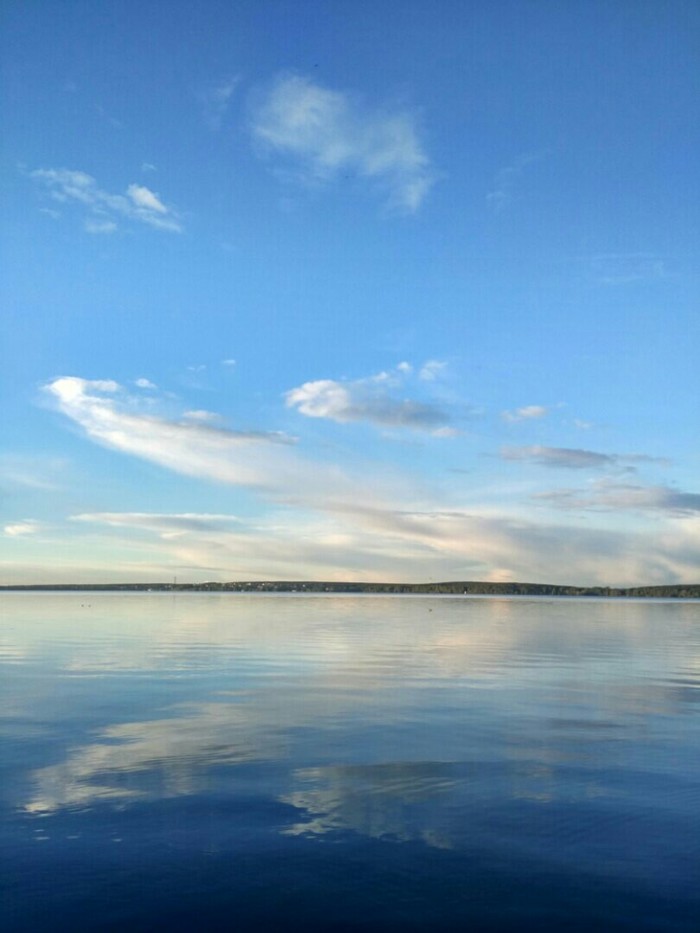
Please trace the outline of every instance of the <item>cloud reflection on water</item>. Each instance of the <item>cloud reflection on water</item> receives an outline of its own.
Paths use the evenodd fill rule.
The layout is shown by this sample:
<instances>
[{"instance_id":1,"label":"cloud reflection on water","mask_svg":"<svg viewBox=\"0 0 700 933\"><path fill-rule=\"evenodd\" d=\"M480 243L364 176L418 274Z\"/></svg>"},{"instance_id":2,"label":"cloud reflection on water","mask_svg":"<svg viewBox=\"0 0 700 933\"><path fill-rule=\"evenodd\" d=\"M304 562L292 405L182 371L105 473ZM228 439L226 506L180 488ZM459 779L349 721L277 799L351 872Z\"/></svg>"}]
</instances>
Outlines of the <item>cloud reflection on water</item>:
<instances>
[{"instance_id":1,"label":"cloud reflection on water","mask_svg":"<svg viewBox=\"0 0 700 933\"><path fill-rule=\"evenodd\" d=\"M681 703L669 672L693 670L693 640L682 640L683 627L662 639L663 606L575 601L196 597L192 599L93 597L94 613L77 617L67 603L62 627L54 617L47 646L42 619L17 627L17 647L28 657L51 656L59 682L90 683L83 702L100 701L111 720L79 737L64 735L62 757L25 775L19 793L19 806L26 814L54 814L105 805L123 807L209 793L235 797L242 781L254 781L257 793L293 808L278 832L319 840L338 831L444 848L469 846L471 821L485 819L490 801L531 807L611 796L603 775L626 766L627 740L643 746L650 721ZM45 699L36 687L25 694L24 719L36 722ZM147 718L133 718L124 705L129 689L138 693L135 711L149 710ZM693 621L685 606L673 606L675 621ZM561 778L578 768L575 782Z\"/></svg>"}]
</instances>

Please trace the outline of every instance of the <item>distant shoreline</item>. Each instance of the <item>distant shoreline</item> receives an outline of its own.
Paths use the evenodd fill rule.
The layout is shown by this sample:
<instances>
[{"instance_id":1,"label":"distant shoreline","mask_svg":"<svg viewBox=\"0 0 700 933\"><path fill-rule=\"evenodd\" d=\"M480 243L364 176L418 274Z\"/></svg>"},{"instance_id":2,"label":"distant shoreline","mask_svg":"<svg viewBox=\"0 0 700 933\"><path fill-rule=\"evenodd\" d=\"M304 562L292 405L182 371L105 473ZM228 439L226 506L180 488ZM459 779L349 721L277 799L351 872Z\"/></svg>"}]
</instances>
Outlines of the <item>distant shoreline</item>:
<instances>
[{"instance_id":1,"label":"distant shoreline","mask_svg":"<svg viewBox=\"0 0 700 933\"><path fill-rule=\"evenodd\" d=\"M298 581L246 581L248 582L162 583L48 584L0 585L0 592L18 591L134 592L296 593L367 594L480 595L499 595L644 598L700 599L700 584L679 584L629 587L579 586L534 583L459 581L436 583L377 583Z\"/></svg>"}]
</instances>

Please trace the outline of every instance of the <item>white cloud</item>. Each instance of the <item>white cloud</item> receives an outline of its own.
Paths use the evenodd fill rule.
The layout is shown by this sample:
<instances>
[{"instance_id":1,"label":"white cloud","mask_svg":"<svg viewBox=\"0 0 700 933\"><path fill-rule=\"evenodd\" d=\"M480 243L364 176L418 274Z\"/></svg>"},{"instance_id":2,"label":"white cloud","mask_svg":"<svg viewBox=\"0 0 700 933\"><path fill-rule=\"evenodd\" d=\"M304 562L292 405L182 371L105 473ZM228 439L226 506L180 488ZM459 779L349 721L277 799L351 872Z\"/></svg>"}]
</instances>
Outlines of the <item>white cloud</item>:
<instances>
[{"instance_id":1,"label":"white cloud","mask_svg":"<svg viewBox=\"0 0 700 933\"><path fill-rule=\"evenodd\" d=\"M85 172L62 169L38 169L30 173L31 178L46 189L53 200L66 204L79 204L86 211L85 228L89 233L110 233L117 229L118 223L125 220L142 223L167 232L182 232L182 224L176 211L163 203L157 195L145 186L134 184L128 186L126 195L111 194L98 187L96 180Z\"/></svg>"},{"instance_id":2,"label":"white cloud","mask_svg":"<svg viewBox=\"0 0 700 933\"><path fill-rule=\"evenodd\" d=\"M191 421L195 421L205 423L214 423L221 420L221 416L216 413L207 410L199 409L194 410L188 410L183 413L183 418Z\"/></svg>"},{"instance_id":3,"label":"white cloud","mask_svg":"<svg viewBox=\"0 0 700 933\"><path fill-rule=\"evenodd\" d=\"M297 163L303 179L328 182L342 172L375 182L386 192L389 207L404 213L413 213L420 207L434 181L434 174L420 140L415 115L407 110L367 107L349 93L328 89L303 76L287 75L278 78L267 93L259 97L253 108L251 128L255 140L268 150L290 158Z\"/></svg>"},{"instance_id":4,"label":"white cloud","mask_svg":"<svg viewBox=\"0 0 700 933\"><path fill-rule=\"evenodd\" d=\"M135 385L140 388L154 390L158 387L147 378L142 377L135 380Z\"/></svg>"},{"instance_id":5,"label":"white cloud","mask_svg":"<svg viewBox=\"0 0 700 933\"><path fill-rule=\"evenodd\" d=\"M159 214L167 214L168 210L156 194L146 187L135 184L130 184L127 189L127 193L136 207L148 211L153 211Z\"/></svg>"},{"instance_id":6,"label":"white cloud","mask_svg":"<svg viewBox=\"0 0 700 933\"><path fill-rule=\"evenodd\" d=\"M512 411L503 411L501 415L504 420L510 422L517 422L527 420L539 419L545 417L549 412L550 408L540 405L528 405Z\"/></svg>"},{"instance_id":7,"label":"white cloud","mask_svg":"<svg viewBox=\"0 0 700 933\"><path fill-rule=\"evenodd\" d=\"M42 524L36 520L28 519L20 522L8 524L4 526L3 531L6 536L13 537L18 537L32 535L41 530Z\"/></svg>"},{"instance_id":8,"label":"white cloud","mask_svg":"<svg viewBox=\"0 0 700 933\"><path fill-rule=\"evenodd\" d=\"M288 500L305 495L312 498L320 496L351 497L358 491L341 470L331 466L312 465L296 454L292 437L275 432L236 431L185 420L171 420L142 412L140 400L129 396L117 383L110 380L86 380L76 377L61 377L44 387L63 414L82 427L91 439L112 449L156 463L177 473L246 487Z\"/></svg>"},{"instance_id":9,"label":"white cloud","mask_svg":"<svg viewBox=\"0 0 700 933\"><path fill-rule=\"evenodd\" d=\"M427 490L415 480L372 463L345 469L333 463L304 457L286 438L261 432L235 432L197 423L155 417L140 397L131 398L116 382L63 377L46 387L61 412L84 430L91 440L125 455L141 458L171 471L204 480L244 487L267 501L262 519L208 514L88 513L79 519L96 527L89 540L90 555L96 554L100 523L109 527L127 555L134 532L154 538L148 564L209 579L366 579L370 580L515 579L559 583L586 582L616 585L694 580L700 555L700 520L685 513L697 511L697 497L664 500L668 507L648 526L634 533L609 528L533 520L525 509L463 505L445 492ZM109 577L127 572L114 564L113 551L104 547L113 557L103 565ZM608 496L635 495L640 506L640 493L621 487L604 492ZM374 377L385 386L399 379L395 372ZM52 542L52 567L61 567Z\"/></svg>"},{"instance_id":10,"label":"white cloud","mask_svg":"<svg viewBox=\"0 0 700 933\"><path fill-rule=\"evenodd\" d=\"M317 514L282 511L257 521L244 521L230 516L96 513L79 517L81 521L153 535L168 558L162 562L211 579L243 579L394 580L421 581L446 579L523 580L558 583L593 583L614 585L695 580L700 552L700 524L688 518L667 517L648 534L536 521L497 514L482 514L460 510L405 510L364 502L358 487L355 502L316 501Z\"/></svg>"},{"instance_id":11,"label":"white cloud","mask_svg":"<svg viewBox=\"0 0 700 933\"><path fill-rule=\"evenodd\" d=\"M444 435L450 419L447 413L434 404L405 398L396 398L390 394L390 389L399 387L410 370L406 369L407 364L402 364L393 372L383 372L368 378L352 381L319 380L307 382L287 392L285 396L287 406L296 408L303 414L309 417L329 419L340 423L357 422L366 422L383 427L406 428Z\"/></svg>"},{"instance_id":12,"label":"white cloud","mask_svg":"<svg viewBox=\"0 0 700 933\"><path fill-rule=\"evenodd\" d=\"M434 360L428 360L421 368L419 372L419 378L423 381L435 381L446 370L447 365L444 361Z\"/></svg>"}]
</instances>

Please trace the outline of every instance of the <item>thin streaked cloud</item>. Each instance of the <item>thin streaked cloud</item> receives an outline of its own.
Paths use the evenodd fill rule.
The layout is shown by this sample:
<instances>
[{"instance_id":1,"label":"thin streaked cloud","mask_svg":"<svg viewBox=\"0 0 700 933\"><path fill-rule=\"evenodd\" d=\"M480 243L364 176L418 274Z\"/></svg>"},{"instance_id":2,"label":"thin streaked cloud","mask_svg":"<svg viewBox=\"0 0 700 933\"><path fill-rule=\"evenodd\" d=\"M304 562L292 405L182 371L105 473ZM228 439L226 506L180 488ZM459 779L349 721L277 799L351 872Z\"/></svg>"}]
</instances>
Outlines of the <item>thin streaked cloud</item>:
<instances>
[{"instance_id":1,"label":"thin streaked cloud","mask_svg":"<svg viewBox=\"0 0 700 933\"><path fill-rule=\"evenodd\" d=\"M515 422L539 419L546 417L550 411L549 407L541 405L527 405L516 409L503 411L501 415L504 421L513 423Z\"/></svg>"},{"instance_id":2,"label":"thin streaked cloud","mask_svg":"<svg viewBox=\"0 0 700 933\"><path fill-rule=\"evenodd\" d=\"M525 579L569 583L573 564L580 580L623 585L643 579L671 581L688 577L699 549L698 528L687 516L698 509L697 495L618 485L595 491L599 508L652 508L663 514L663 526L634 533L607 528L585 528L577 524L536 521L514 502L482 506L477 495L471 508L440 491L427 492L415 478L397 471L382 470L375 464L358 464L352 469L306 455L273 433L239 432L145 413L117 382L66 377L46 386L60 411L97 444L201 481L244 487L268 503L265 514L256 518L191 512L164 515L133 512L85 512L75 516L74 527L92 525L91 548L95 554L101 526L108 530L113 546L128 548L132 533L139 533L154 565L175 567L221 579L430 579ZM582 508L567 491L552 491L546 504ZM387 381L398 380L397 371L390 372Z\"/></svg>"},{"instance_id":3,"label":"thin streaked cloud","mask_svg":"<svg viewBox=\"0 0 700 933\"><path fill-rule=\"evenodd\" d=\"M495 176L492 189L486 196L487 202L497 214L502 212L511 204L515 197L517 189L526 170L529 166L542 160L549 155L549 150L536 151L538 152L525 153L514 159L512 163L500 170Z\"/></svg>"},{"instance_id":4,"label":"thin streaked cloud","mask_svg":"<svg viewBox=\"0 0 700 933\"><path fill-rule=\"evenodd\" d=\"M3 528L3 533L9 537L20 537L33 535L42 529L43 523L30 519L26 519L18 522L6 524Z\"/></svg>"},{"instance_id":5,"label":"thin streaked cloud","mask_svg":"<svg viewBox=\"0 0 700 933\"><path fill-rule=\"evenodd\" d=\"M599 483L588 489L574 489L568 488L551 490L535 494L534 498L561 509L574 510L613 511L658 511L680 516L700 513L700 493L689 492L663 485L646 486L634 484Z\"/></svg>"},{"instance_id":6,"label":"thin streaked cloud","mask_svg":"<svg viewBox=\"0 0 700 933\"><path fill-rule=\"evenodd\" d=\"M655 457L643 454L612 454L577 448L567 448L533 445L529 446L505 446L501 448L500 455L503 460L527 462L551 468L580 469L600 469L622 467L628 472L635 472L634 465L642 463L668 465L669 461L665 458Z\"/></svg>"},{"instance_id":7,"label":"thin streaked cloud","mask_svg":"<svg viewBox=\"0 0 700 933\"><path fill-rule=\"evenodd\" d=\"M236 516L230 515L200 513L196 514L192 513L166 514L134 512L99 512L97 513L83 513L71 516L71 521L105 525L118 528L129 528L152 532L160 535L166 539L194 532L200 533L221 530L241 522Z\"/></svg>"},{"instance_id":8,"label":"thin streaked cloud","mask_svg":"<svg viewBox=\"0 0 700 933\"><path fill-rule=\"evenodd\" d=\"M73 207L80 206L84 215L84 225L86 232L95 234L115 232L121 223L128 222L140 223L167 232L182 232L183 228L178 212L172 206L167 206L155 192L143 185L129 184L125 194L112 194L99 187L95 178L84 172L65 169L38 169L29 173L29 177L46 192L54 202Z\"/></svg>"},{"instance_id":9,"label":"thin streaked cloud","mask_svg":"<svg viewBox=\"0 0 700 933\"><path fill-rule=\"evenodd\" d=\"M202 109L204 119L209 129L216 132L220 130L236 90L240 82L239 77L232 77L221 81L206 88L198 94Z\"/></svg>"}]
</instances>

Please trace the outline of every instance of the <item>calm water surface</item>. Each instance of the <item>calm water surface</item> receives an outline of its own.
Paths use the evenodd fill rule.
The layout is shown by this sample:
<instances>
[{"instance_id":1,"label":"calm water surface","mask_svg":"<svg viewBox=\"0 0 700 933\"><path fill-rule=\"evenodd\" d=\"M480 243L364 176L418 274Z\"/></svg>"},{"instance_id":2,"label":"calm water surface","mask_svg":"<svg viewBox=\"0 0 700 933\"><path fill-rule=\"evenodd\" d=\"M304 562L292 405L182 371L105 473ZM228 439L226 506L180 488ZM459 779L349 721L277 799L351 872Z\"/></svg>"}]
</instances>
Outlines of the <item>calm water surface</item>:
<instances>
[{"instance_id":1,"label":"calm water surface","mask_svg":"<svg viewBox=\"0 0 700 933\"><path fill-rule=\"evenodd\" d=\"M0 595L2 925L8 931L149 930L479 930L694 931L700 929L700 602L561 599L19 593Z\"/></svg>"}]
</instances>

